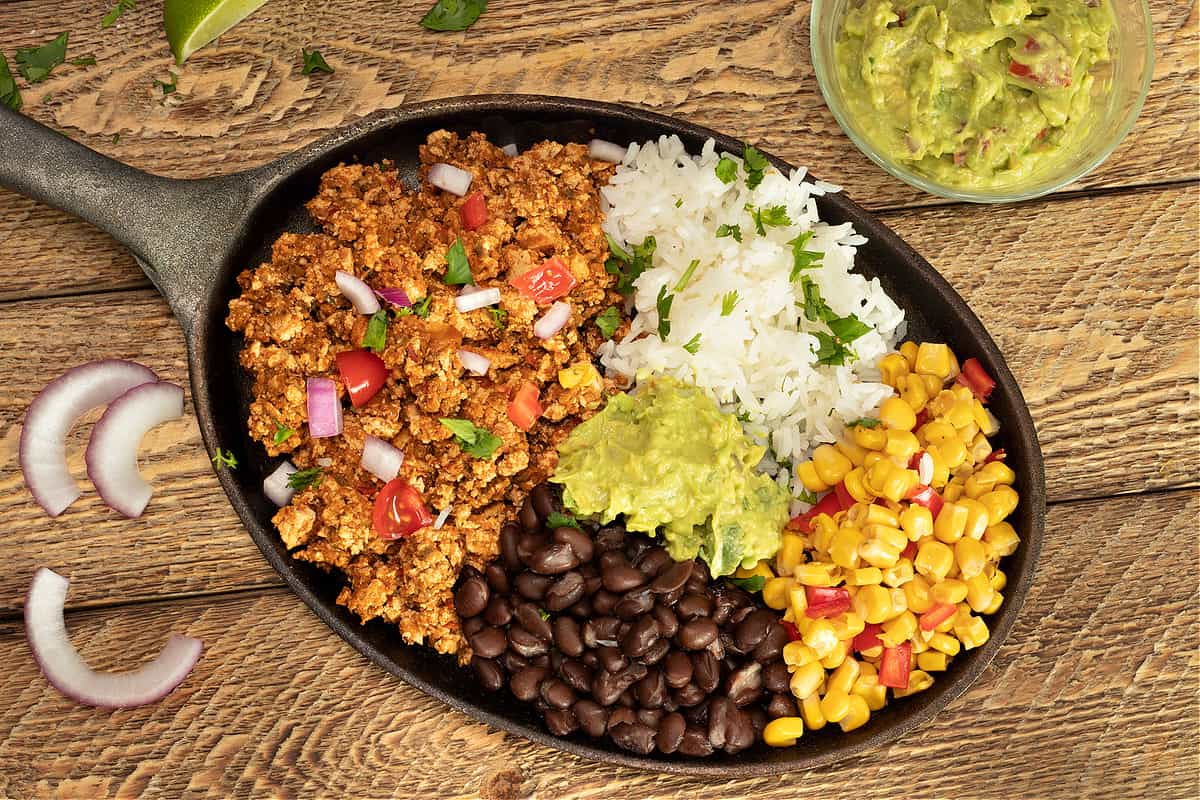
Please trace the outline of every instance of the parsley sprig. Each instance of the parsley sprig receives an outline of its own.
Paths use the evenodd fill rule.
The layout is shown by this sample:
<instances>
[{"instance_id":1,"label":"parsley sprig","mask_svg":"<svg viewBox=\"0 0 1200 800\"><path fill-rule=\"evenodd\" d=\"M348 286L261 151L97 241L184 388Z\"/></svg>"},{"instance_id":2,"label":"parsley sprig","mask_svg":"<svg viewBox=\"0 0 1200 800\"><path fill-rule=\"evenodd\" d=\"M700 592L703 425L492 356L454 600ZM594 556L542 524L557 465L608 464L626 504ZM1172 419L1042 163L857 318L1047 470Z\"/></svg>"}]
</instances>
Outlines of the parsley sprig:
<instances>
[{"instance_id":1,"label":"parsley sprig","mask_svg":"<svg viewBox=\"0 0 1200 800\"><path fill-rule=\"evenodd\" d=\"M464 285L474 282L467 256L461 238L457 238L448 250L445 257L447 268L443 281L447 285Z\"/></svg>"},{"instance_id":2,"label":"parsley sprig","mask_svg":"<svg viewBox=\"0 0 1200 800\"><path fill-rule=\"evenodd\" d=\"M634 245L632 253L626 250L606 233L611 255L605 262L605 268L608 273L619 277L615 289L622 294L632 294L636 280L644 271L652 266L652 258L656 248L656 239L652 236L647 236L641 245Z\"/></svg>"},{"instance_id":3,"label":"parsley sprig","mask_svg":"<svg viewBox=\"0 0 1200 800\"><path fill-rule=\"evenodd\" d=\"M766 233L766 227L784 227L792 224L785 205L776 205L764 208L757 208L747 203L745 209L751 216L758 234L763 237Z\"/></svg>"},{"instance_id":4,"label":"parsley sprig","mask_svg":"<svg viewBox=\"0 0 1200 800\"><path fill-rule=\"evenodd\" d=\"M769 166L769 162L763 154L752 146L746 145L743 152L743 165L747 174L746 181L747 188L753 190L761 184L766 170Z\"/></svg>"}]
</instances>

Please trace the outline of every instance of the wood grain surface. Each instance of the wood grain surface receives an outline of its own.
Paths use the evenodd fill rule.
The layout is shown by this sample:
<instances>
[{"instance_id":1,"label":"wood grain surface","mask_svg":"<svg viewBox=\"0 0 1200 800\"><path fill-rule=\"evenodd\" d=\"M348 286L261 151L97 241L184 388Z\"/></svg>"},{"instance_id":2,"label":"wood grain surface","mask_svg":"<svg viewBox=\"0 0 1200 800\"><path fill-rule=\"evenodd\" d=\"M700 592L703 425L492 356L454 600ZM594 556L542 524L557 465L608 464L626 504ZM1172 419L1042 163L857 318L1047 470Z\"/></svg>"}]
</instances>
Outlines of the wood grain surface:
<instances>
[{"instance_id":1,"label":"wood grain surface","mask_svg":"<svg viewBox=\"0 0 1200 800\"><path fill-rule=\"evenodd\" d=\"M165 96L153 85L173 68L161 29L161 3L146 1L105 30L98 23L110 0L0 0L0 53L43 43L63 29L71 32L70 56L94 55L96 66L61 67L45 83L22 88L27 114L100 151L146 170L183 178L227 173L264 163L374 111L424 99L490 91L561 94L624 102L679 116L751 140L844 186L854 199L874 209L952 282L996 337L1031 406L1045 453L1051 506L1039 575L1014 633L981 680L928 726L883 750L823 770L736 782L688 780L587 763L481 726L385 675L321 625L264 562L220 491L191 416L151 431L143 446L143 470L157 491L145 518L130 522L107 510L90 489L60 520L49 520L30 502L16 463L21 416L37 389L63 367L100 356L135 358L186 387L186 355L179 329L128 253L104 234L53 209L0 190L0 541L0 798L54 797L671 798L799 797L1190 798L1200 796L1200 600L1196 544L1200 523L1200 246L1200 16L1195 2L1152 0L1157 64L1144 112L1129 136L1103 167L1052 199L1003 207L964 207L921 194L890 178L854 149L823 104L808 60L809 4L782 0L530 3L495 0L467 33L434 35L415 26L431 0L275 0L178 69L178 93ZM121 668L152 655L170 631L186 631L206 641L205 657L179 690L154 707L109 713L75 706L44 684L24 643L19 613L30 574L43 563L73 577L68 624L84 654L99 667ZM300 48L316 46L338 72L302 76ZM87 423L73 433L70 464L80 478Z\"/></svg>"}]
</instances>

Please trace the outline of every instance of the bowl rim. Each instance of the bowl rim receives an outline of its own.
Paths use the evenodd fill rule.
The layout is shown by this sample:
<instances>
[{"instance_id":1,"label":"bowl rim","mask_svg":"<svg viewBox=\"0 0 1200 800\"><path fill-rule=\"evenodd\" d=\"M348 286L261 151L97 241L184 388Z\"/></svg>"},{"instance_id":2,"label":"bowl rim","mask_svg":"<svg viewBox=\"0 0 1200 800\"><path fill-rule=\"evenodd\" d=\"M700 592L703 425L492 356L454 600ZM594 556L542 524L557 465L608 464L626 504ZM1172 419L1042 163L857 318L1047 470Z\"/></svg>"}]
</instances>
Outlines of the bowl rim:
<instances>
[{"instance_id":1,"label":"bowl rim","mask_svg":"<svg viewBox=\"0 0 1200 800\"><path fill-rule=\"evenodd\" d=\"M987 204L1018 202L1051 194L1081 179L1101 165L1125 139L1139 118L1152 83L1154 70L1154 31L1148 0L1137 0L1141 10L1141 24L1147 35L1148 46L1143 51L1142 78L1137 97L1119 126L1118 133L1090 159L1082 163L1080 167L1061 178L1043 182L1021 190L1008 189L978 190L962 189L940 184L883 157L858 131L832 88L836 79L825 70L825 48L820 34L825 30L822 20L830 20L826 8L838 0L813 0L809 18L809 37L810 61L822 98L843 132L861 153L892 176L929 194L957 201Z\"/></svg>"}]
</instances>

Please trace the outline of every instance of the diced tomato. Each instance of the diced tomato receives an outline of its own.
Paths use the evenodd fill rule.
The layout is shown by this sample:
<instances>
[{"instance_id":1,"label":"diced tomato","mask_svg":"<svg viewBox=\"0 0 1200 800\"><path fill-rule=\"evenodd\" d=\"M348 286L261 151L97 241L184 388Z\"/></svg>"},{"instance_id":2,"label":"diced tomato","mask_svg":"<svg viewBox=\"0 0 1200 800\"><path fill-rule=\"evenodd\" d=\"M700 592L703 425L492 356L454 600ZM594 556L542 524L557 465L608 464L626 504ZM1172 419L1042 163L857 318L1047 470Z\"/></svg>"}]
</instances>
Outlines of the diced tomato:
<instances>
[{"instance_id":1,"label":"diced tomato","mask_svg":"<svg viewBox=\"0 0 1200 800\"><path fill-rule=\"evenodd\" d=\"M1027 53L1033 53L1038 52L1042 49L1040 43L1035 39L1029 36L1026 40L1023 46L1023 51Z\"/></svg>"},{"instance_id":2,"label":"diced tomato","mask_svg":"<svg viewBox=\"0 0 1200 800\"><path fill-rule=\"evenodd\" d=\"M787 633L790 641L798 641L802 638L797 626L793 623L785 620L781 620L780 623Z\"/></svg>"},{"instance_id":3,"label":"diced tomato","mask_svg":"<svg viewBox=\"0 0 1200 800\"><path fill-rule=\"evenodd\" d=\"M384 385L388 376L387 366L379 356L367 350L351 350L335 354L335 362L344 383L350 395L352 405L356 408L362 407L374 397Z\"/></svg>"},{"instance_id":4,"label":"diced tomato","mask_svg":"<svg viewBox=\"0 0 1200 800\"><path fill-rule=\"evenodd\" d=\"M511 421L522 431L529 431L543 412L539 399L539 392L537 386L531 382L526 381L518 390L509 405L507 412Z\"/></svg>"},{"instance_id":5,"label":"diced tomato","mask_svg":"<svg viewBox=\"0 0 1200 800\"><path fill-rule=\"evenodd\" d=\"M999 448L989 453L987 457L984 459L984 463L995 461L1004 461L1006 458L1006 452L1004 448Z\"/></svg>"},{"instance_id":6,"label":"diced tomato","mask_svg":"<svg viewBox=\"0 0 1200 800\"><path fill-rule=\"evenodd\" d=\"M420 493L406 481L396 478L386 484L380 491L375 501L373 515L373 527L378 536L385 540L399 539L433 523L434 519L426 507Z\"/></svg>"},{"instance_id":7,"label":"diced tomato","mask_svg":"<svg viewBox=\"0 0 1200 800\"><path fill-rule=\"evenodd\" d=\"M901 553L899 558L911 560L915 558L918 548L917 542L913 541L910 541Z\"/></svg>"},{"instance_id":8,"label":"diced tomato","mask_svg":"<svg viewBox=\"0 0 1200 800\"><path fill-rule=\"evenodd\" d=\"M907 494L906 499L913 503L923 506L929 509L933 518L936 519L944 505L944 500L932 487L924 485L919 485Z\"/></svg>"},{"instance_id":9,"label":"diced tomato","mask_svg":"<svg viewBox=\"0 0 1200 800\"><path fill-rule=\"evenodd\" d=\"M1008 70L1014 76L1024 79L1031 79L1033 72L1027 65L1017 61L1011 61Z\"/></svg>"},{"instance_id":10,"label":"diced tomato","mask_svg":"<svg viewBox=\"0 0 1200 800\"><path fill-rule=\"evenodd\" d=\"M852 495L849 493L844 481L840 481L834 488L834 492L837 498L840 510L847 510L854 506L856 502Z\"/></svg>"},{"instance_id":11,"label":"diced tomato","mask_svg":"<svg viewBox=\"0 0 1200 800\"><path fill-rule=\"evenodd\" d=\"M806 615L811 619L833 617L851 610L851 599L846 587L825 587L805 586L807 604Z\"/></svg>"},{"instance_id":12,"label":"diced tomato","mask_svg":"<svg viewBox=\"0 0 1200 800\"><path fill-rule=\"evenodd\" d=\"M882 629L882 625L877 623L866 623L864 628L852 641L852 650L859 652L881 646L882 643L878 636Z\"/></svg>"},{"instance_id":13,"label":"diced tomato","mask_svg":"<svg viewBox=\"0 0 1200 800\"><path fill-rule=\"evenodd\" d=\"M459 209L460 217L465 230L474 231L480 228L487 222L488 214L485 197L482 192L478 191L469 195Z\"/></svg>"},{"instance_id":14,"label":"diced tomato","mask_svg":"<svg viewBox=\"0 0 1200 800\"><path fill-rule=\"evenodd\" d=\"M793 530L799 530L805 533L812 533L812 521L821 514L832 516L842 509L836 492L831 491L822 497L810 510L791 519L787 527Z\"/></svg>"},{"instance_id":15,"label":"diced tomato","mask_svg":"<svg viewBox=\"0 0 1200 800\"><path fill-rule=\"evenodd\" d=\"M540 266L527 271L510 280L512 284L523 295L542 305L550 303L568 294L577 284L576 279L564 262L556 256L548 259Z\"/></svg>"},{"instance_id":16,"label":"diced tomato","mask_svg":"<svg viewBox=\"0 0 1200 800\"><path fill-rule=\"evenodd\" d=\"M963 362L961 374L957 377L957 382L969 388L980 401L986 403L996 384L977 359L971 358Z\"/></svg>"},{"instance_id":17,"label":"diced tomato","mask_svg":"<svg viewBox=\"0 0 1200 800\"><path fill-rule=\"evenodd\" d=\"M919 617L919 626L922 630L931 631L951 617L957 612L957 606L952 603L942 603L934 606Z\"/></svg>"},{"instance_id":18,"label":"diced tomato","mask_svg":"<svg viewBox=\"0 0 1200 800\"><path fill-rule=\"evenodd\" d=\"M908 689L912 643L906 642L893 647L885 647L882 656L878 670L878 683L883 686L899 689Z\"/></svg>"}]
</instances>

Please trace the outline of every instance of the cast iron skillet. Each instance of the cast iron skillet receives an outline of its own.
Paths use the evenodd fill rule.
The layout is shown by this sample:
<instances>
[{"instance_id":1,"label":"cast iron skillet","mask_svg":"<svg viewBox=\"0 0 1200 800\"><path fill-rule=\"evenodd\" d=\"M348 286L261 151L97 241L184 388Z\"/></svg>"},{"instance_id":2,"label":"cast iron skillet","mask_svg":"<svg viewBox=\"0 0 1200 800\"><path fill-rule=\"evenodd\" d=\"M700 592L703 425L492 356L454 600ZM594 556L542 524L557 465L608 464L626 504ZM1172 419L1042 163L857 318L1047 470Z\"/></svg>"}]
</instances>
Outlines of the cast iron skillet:
<instances>
[{"instance_id":1,"label":"cast iron skillet","mask_svg":"<svg viewBox=\"0 0 1200 800\"><path fill-rule=\"evenodd\" d=\"M1002 609L990 619L991 638L984 646L959 656L929 690L873 714L868 726L846 735L833 727L805 734L796 748L772 749L760 744L737 755L695 760L674 756L640 757L578 734L564 739L550 735L531 711L504 692L481 692L471 672L426 648L403 645L394 627L377 622L364 625L334 602L341 581L288 556L270 522L274 509L261 490L261 478L275 466L244 429L251 392L237 357L241 342L223 323L238 271L268 259L272 243L281 232L315 230L302 205L315 194L320 174L340 162L393 160L410 186L416 184L417 146L436 128L485 132L498 144L514 142L523 149L538 140L583 141L596 137L624 143L675 133L695 153L710 136L720 149L740 153L743 142L680 120L617 105L556 97L493 95L431 101L373 115L311 146L253 171L202 180L173 180L146 174L107 158L5 108L0 108L0 185L61 208L96 225L127 246L167 300L187 337L193 399L206 447L231 449L243 459L242 469L217 473L228 497L265 557L293 589L325 623L373 662L412 685L479 720L534 741L590 759L667 772L728 777L772 774L823 765L880 746L923 724L971 685L987 666L1010 631L1032 581L1042 539L1045 508L1043 462L1034 427L1020 391L991 336L950 285L894 233L839 193L817 200L823 218L834 223L850 221L870 242L859 250L858 269L877 277L908 314L908 336L950 342L961 358L978 357L998 383L991 406L1004 425L1000 439L1017 474L1021 500L1013 521L1023 539L1004 567L1010 576Z\"/></svg>"}]
</instances>

